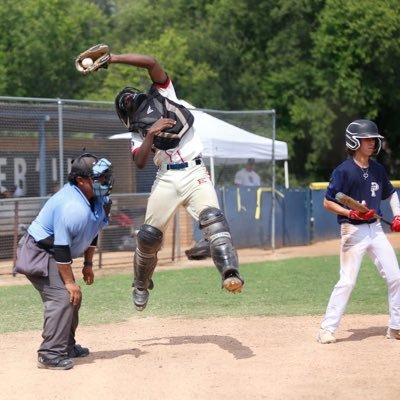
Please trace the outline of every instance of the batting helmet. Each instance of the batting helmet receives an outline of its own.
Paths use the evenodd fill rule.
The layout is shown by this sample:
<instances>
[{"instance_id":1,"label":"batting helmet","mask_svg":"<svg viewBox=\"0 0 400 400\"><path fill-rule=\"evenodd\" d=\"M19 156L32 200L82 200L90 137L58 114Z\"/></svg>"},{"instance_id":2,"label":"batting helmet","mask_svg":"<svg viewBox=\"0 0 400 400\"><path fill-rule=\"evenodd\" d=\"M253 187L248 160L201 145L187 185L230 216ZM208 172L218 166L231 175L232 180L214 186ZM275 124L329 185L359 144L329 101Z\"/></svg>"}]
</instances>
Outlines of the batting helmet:
<instances>
[{"instance_id":1,"label":"batting helmet","mask_svg":"<svg viewBox=\"0 0 400 400\"><path fill-rule=\"evenodd\" d=\"M127 128L129 129L132 120L135 113L142 102L146 99L147 95L141 92L137 89L132 87L126 87L118 93L115 99L115 105L116 111L120 119Z\"/></svg>"},{"instance_id":2,"label":"batting helmet","mask_svg":"<svg viewBox=\"0 0 400 400\"><path fill-rule=\"evenodd\" d=\"M377 126L373 121L363 119L361 120L356 120L352 122L347 126L346 131L345 139L347 148L354 151L360 147L360 139L367 138L376 138L375 154L378 154L381 148L381 140L384 137L379 134Z\"/></svg>"}]
</instances>

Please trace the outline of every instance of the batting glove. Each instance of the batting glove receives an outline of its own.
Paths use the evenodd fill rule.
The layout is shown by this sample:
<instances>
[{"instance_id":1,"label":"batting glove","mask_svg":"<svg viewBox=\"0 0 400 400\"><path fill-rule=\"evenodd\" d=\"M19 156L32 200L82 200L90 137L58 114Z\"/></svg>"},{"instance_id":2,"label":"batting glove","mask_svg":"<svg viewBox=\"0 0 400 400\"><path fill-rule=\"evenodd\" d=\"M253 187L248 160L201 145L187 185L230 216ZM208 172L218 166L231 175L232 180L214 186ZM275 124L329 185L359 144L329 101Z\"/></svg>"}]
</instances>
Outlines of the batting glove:
<instances>
[{"instance_id":1,"label":"batting glove","mask_svg":"<svg viewBox=\"0 0 400 400\"><path fill-rule=\"evenodd\" d=\"M391 225L390 229L394 232L400 232L400 216L395 216Z\"/></svg>"},{"instance_id":2,"label":"batting glove","mask_svg":"<svg viewBox=\"0 0 400 400\"><path fill-rule=\"evenodd\" d=\"M368 220L372 219L375 213L375 210L373 209L369 209L367 212L363 213L358 210L351 210L349 214L349 218L351 219L358 220ZM400 225L400 220L399 223Z\"/></svg>"}]
</instances>

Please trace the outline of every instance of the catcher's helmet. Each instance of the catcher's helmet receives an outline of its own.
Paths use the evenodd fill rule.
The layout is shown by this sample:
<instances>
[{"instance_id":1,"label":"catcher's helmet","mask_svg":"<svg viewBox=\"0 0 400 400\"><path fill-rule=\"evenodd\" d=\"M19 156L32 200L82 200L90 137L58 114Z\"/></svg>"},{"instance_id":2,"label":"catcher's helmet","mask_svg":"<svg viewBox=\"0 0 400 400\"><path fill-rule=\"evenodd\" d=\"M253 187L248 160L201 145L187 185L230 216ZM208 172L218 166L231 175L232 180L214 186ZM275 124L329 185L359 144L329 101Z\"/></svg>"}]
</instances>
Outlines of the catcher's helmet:
<instances>
[{"instance_id":1,"label":"catcher's helmet","mask_svg":"<svg viewBox=\"0 0 400 400\"><path fill-rule=\"evenodd\" d=\"M363 119L361 120L356 120L352 122L347 126L346 131L345 139L347 148L354 151L360 147L360 139L367 138L376 138L375 154L378 154L381 148L381 140L384 137L379 134L377 126L373 121Z\"/></svg>"},{"instance_id":2,"label":"catcher's helmet","mask_svg":"<svg viewBox=\"0 0 400 400\"><path fill-rule=\"evenodd\" d=\"M115 105L116 111L120 119L127 128L129 129L132 120L135 113L142 102L147 98L146 94L141 92L137 89L132 87L126 87L118 93L115 99Z\"/></svg>"}]
</instances>

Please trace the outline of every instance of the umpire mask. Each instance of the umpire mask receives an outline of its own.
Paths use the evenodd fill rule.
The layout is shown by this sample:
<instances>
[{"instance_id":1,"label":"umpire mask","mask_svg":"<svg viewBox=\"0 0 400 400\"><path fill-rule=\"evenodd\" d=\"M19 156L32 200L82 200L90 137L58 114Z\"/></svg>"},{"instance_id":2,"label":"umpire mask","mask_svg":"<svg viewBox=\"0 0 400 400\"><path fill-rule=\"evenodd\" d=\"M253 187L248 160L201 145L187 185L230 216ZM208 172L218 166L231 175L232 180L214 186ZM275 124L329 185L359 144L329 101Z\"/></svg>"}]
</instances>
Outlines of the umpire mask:
<instances>
[{"instance_id":1,"label":"umpire mask","mask_svg":"<svg viewBox=\"0 0 400 400\"><path fill-rule=\"evenodd\" d=\"M112 166L111 162L104 158L98 160L95 164L92 169L93 173L90 175L93 181L93 185L92 185L94 193L96 197L106 196L110 194L112 189L113 180L112 171Z\"/></svg>"}]
</instances>

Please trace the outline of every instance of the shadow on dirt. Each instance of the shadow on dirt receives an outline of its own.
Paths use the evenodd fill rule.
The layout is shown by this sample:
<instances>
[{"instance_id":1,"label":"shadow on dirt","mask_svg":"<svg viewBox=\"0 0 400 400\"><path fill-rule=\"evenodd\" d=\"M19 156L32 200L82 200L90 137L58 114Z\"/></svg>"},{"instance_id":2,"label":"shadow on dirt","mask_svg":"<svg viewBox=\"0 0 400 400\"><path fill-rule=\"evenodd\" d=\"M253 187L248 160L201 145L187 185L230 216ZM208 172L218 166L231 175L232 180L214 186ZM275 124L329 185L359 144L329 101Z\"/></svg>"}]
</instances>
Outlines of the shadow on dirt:
<instances>
[{"instance_id":1,"label":"shadow on dirt","mask_svg":"<svg viewBox=\"0 0 400 400\"><path fill-rule=\"evenodd\" d=\"M349 329L346 331L351 333L350 337L339 339L338 338L337 342L358 341L361 341L368 338L377 336L381 336L383 338L385 337L386 329L385 327L380 326L376 326L374 327L370 327L362 329Z\"/></svg>"},{"instance_id":2,"label":"shadow on dirt","mask_svg":"<svg viewBox=\"0 0 400 400\"><path fill-rule=\"evenodd\" d=\"M250 358L255 356L254 352L248 347L243 345L241 342L234 338L229 336L215 335L202 335L198 336L186 336L164 337L143 340L140 342L151 342L153 343L144 344L143 347L158 346L175 346L189 344L214 344L220 348L232 354L235 359L243 359Z\"/></svg>"},{"instance_id":3,"label":"shadow on dirt","mask_svg":"<svg viewBox=\"0 0 400 400\"><path fill-rule=\"evenodd\" d=\"M202 335L198 336L186 336L164 337L158 337L149 339L139 340L142 344L142 347L163 346L175 346L191 344L214 344L223 350L229 352L237 360L250 358L255 356L254 352L247 346L244 346L241 342L234 338L229 336L215 335ZM135 348L127 349L103 351L91 352L88 357L74 359L75 365L92 363L96 360L106 360L128 355L138 358L148 353L148 352Z\"/></svg>"}]
</instances>

